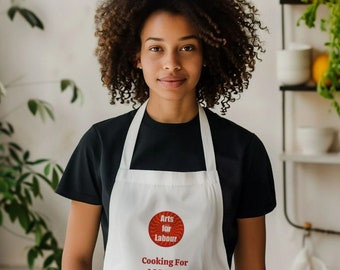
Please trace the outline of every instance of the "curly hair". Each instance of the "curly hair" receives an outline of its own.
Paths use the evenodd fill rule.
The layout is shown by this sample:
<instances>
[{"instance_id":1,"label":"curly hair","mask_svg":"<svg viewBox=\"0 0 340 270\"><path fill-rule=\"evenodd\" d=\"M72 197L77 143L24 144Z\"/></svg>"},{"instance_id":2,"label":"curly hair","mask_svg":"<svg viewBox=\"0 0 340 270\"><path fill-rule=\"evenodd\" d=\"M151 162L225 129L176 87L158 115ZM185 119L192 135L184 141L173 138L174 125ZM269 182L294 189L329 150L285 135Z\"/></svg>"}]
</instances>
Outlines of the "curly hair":
<instances>
[{"instance_id":1,"label":"curly hair","mask_svg":"<svg viewBox=\"0 0 340 270\"><path fill-rule=\"evenodd\" d=\"M104 86L109 89L111 96L111 104L131 102L135 104L144 102L149 97L149 90L142 73L136 66L136 54L141 48L140 34L147 18L155 11L162 10L175 14L183 15L191 22L203 44L203 53L205 66L202 70L200 79L196 88L196 95L198 102L208 107L212 107L220 103L222 114L226 112L232 102L248 87L251 74L254 70L256 60L260 60L259 53L265 52L257 30L267 30L257 17L258 9L246 0L114 0L105 0L97 8L95 19L96 30L95 34L98 39L98 44L96 52L101 69L101 78Z\"/></svg>"}]
</instances>

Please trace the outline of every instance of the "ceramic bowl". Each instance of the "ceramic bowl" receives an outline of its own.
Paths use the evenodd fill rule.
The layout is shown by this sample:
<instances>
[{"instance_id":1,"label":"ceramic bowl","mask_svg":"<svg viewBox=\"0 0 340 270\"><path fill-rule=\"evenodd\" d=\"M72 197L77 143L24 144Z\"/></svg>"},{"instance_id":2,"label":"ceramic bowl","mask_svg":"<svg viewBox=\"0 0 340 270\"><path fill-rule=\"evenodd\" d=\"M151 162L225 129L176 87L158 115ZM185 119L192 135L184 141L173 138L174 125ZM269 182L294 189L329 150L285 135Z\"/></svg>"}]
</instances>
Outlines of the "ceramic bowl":
<instances>
[{"instance_id":1,"label":"ceramic bowl","mask_svg":"<svg viewBox=\"0 0 340 270\"><path fill-rule=\"evenodd\" d=\"M277 78L282 85L297 85L306 83L310 80L311 76L312 56L312 47L304 44L292 43L288 49L282 50L277 51L276 60Z\"/></svg>"},{"instance_id":2,"label":"ceramic bowl","mask_svg":"<svg viewBox=\"0 0 340 270\"><path fill-rule=\"evenodd\" d=\"M307 127L298 127L297 130L296 136L298 146L300 149L301 153L306 154L320 154L328 152L332 144L335 137L335 129L328 127L311 127L305 126Z\"/></svg>"},{"instance_id":3,"label":"ceramic bowl","mask_svg":"<svg viewBox=\"0 0 340 270\"><path fill-rule=\"evenodd\" d=\"M283 85L298 85L306 83L310 80L311 76L311 69L308 67L293 67L289 68L281 68L277 69L277 78L280 84Z\"/></svg>"}]
</instances>

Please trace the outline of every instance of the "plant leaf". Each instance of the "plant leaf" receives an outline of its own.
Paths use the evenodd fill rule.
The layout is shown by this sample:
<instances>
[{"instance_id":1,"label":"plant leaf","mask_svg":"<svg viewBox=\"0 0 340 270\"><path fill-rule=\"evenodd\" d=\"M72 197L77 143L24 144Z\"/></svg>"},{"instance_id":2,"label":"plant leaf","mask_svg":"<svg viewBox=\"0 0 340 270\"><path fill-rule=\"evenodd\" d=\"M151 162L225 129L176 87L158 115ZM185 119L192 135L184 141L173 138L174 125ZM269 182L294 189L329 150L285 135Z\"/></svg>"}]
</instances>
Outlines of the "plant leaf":
<instances>
[{"instance_id":1,"label":"plant leaf","mask_svg":"<svg viewBox=\"0 0 340 270\"><path fill-rule=\"evenodd\" d=\"M25 198L27 202L27 204L32 205L32 199L30 194L28 190L26 189L24 190L25 196Z\"/></svg>"},{"instance_id":2,"label":"plant leaf","mask_svg":"<svg viewBox=\"0 0 340 270\"><path fill-rule=\"evenodd\" d=\"M332 99L330 100L334 99L334 98L333 94L329 90L327 86L323 85L320 82L317 86L317 91L319 94L321 96L326 99Z\"/></svg>"},{"instance_id":3,"label":"plant leaf","mask_svg":"<svg viewBox=\"0 0 340 270\"><path fill-rule=\"evenodd\" d=\"M31 99L28 102L28 106L30 111L33 115L37 115L36 114L38 110L38 104L36 100Z\"/></svg>"},{"instance_id":4,"label":"plant leaf","mask_svg":"<svg viewBox=\"0 0 340 270\"><path fill-rule=\"evenodd\" d=\"M63 92L68 88L72 88L72 94L71 101L69 102L74 103L76 100L80 99L82 104L82 93L81 91L73 80L67 79L62 79L60 83L61 91Z\"/></svg>"},{"instance_id":5,"label":"plant leaf","mask_svg":"<svg viewBox=\"0 0 340 270\"><path fill-rule=\"evenodd\" d=\"M49 162L44 168L44 172L45 176L48 176L50 172L51 165Z\"/></svg>"},{"instance_id":6,"label":"plant leaf","mask_svg":"<svg viewBox=\"0 0 340 270\"><path fill-rule=\"evenodd\" d=\"M55 164L60 173L63 173L64 171L62 167L58 164Z\"/></svg>"},{"instance_id":7,"label":"plant leaf","mask_svg":"<svg viewBox=\"0 0 340 270\"><path fill-rule=\"evenodd\" d=\"M27 162L27 164L32 165L36 165L44 163L50 161L47 159L38 159L38 160Z\"/></svg>"},{"instance_id":8,"label":"plant leaf","mask_svg":"<svg viewBox=\"0 0 340 270\"><path fill-rule=\"evenodd\" d=\"M52 254L46 258L43 264L43 267L44 269L51 265L55 259L54 256L54 254Z\"/></svg>"},{"instance_id":9,"label":"plant leaf","mask_svg":"<svg viewBox=\"0 0 340 270\"><path fill-rule=\"evenodd\" d=\"M7 122L4 125L1 121L0 123L0 133L3 133L9 136L10 136L14 133L14 129L12 125L11 124Z\"/></svg>"},{"instance_id":10,"label":"plant leaf","mask_svg":"<svg viewBox=\"0 0 340 270\"><path fill-rule=\"evenodd\" d=\"M0 183L0 193L4 193L9 191L9 186L8 182L4 181L0 179L1 180Z\"/></svg>"},{"instance_id":11,"label":"plant leaf","mask_svg":"<svg viewBox=\"0 0 340 270\"><path fill-rule=\"evenodd\" d=\"M47 106L45 106L45 110L50 118L54 121L55 120L53 112L51 108Z\"/></svg>"},{"instance_id":12,"label":"plant leaf","mask_svg":"<svg viewBox=\"0 0 340 270\"><path fill-rule=\"evenodd\" d=\"M297 23L297 26L299 26L302 20L303 21L304 21L307 27L310 28L314 28L315 26L316 15L318 7L320 3L319 1L314 1L314 2L308 5L305 11L301 17L299 19Z\"/></svg>"},{"instance_id":13,"label":"plant leaf","mask_svg":"<svg viewBox=\"0 0 340 270\"><path fill-rule=\"evenodd\" d=\"M22 182L26 179L27 179L28 176L30 176L30 173L28 172L21 174L18 180L17 181L17 185L21 185Z\"/></svg>"},{"instance_id":14,"label":"plant leaf","mask_svg":"<svg viewBox=\"0 0 340 270\"><path fill-rule=\"evenodd\" d=\"M43 174L39 173L35 174L38 176L50 186L51 186L51 181Z\"/></svg>"},{"instance_id":15,"label":"plant leaf","mask_svg":"<svg viewBox=\"0 0 340 270\"><path fill-rule=\"evenodd\" d=\"M17 150L18 151L22 151L22 148L17 144L13 142L10 142L9 144L10 148L13 148Z\"/></svg>"},{"instance_id":16,"label":"plant leaf","mask_svg":"<svg viewBox=\"0 0 340 270\"><path fill-rule=\"evenodd\" d=\"M15 6L13 6L9 8L7 12L7 14L11 21L12 19L12 22L14 18L16 13L19 9L19 7Z\"/></svg>"},{"instance_id":17,"label":"plant leaf","mask_svg":"<svg viewBox=\"0 0 340 270\"><path fill-rule=\"evenodd\" d=\"M35 197L39 196L40 195L41 197L40 188L39 182L37 178L37 177L34 176L32 182L32 190Z\"/></svg>"},{"instance_id":18,"label":"plant leaf","mask_svg":"<svg viewBox=\"0 0 340 270\"><path fill-rule=\"evenodd\" d=\"M35 241L38 246L40 246L42 237L42 231L40 226L38 225L37 224L35 231Z\"/></svg>"},{"instance_id":19,"label":"plant leaf","mask_svg":"<svg viewBox=\"0 0 340 270\"><path fill-rule=\"evenodd\" d=\"M332 103L332 105L335 109L338 116L340 117L340 105L335 99Z\"/></svg>"},{"instance_id":20,"label":"plant leaf","mask_svg":"<svg viewBox=\"0 0 340 270\"><path fill-rule=\"evenodd\" d=\"M9 151L10 155L18 164L22 164L22 162L15 151L14 150L10 148Z\"/></svg>"},{"instance_id":21,"label":"plant leaf","mask_svg":"<svg viewBox=\"0 0 340 270\"><path fill-rule=\"evenodd\" d=\"M52 106L50 104L44 101L36 99L30 99L28 102L28 106L30 110L33 115L36 115L37 113L38 112L42 120L45 121L46 115L47 114L53 121L54 119L53 109Z\"/></svg>"},{"instance_id":22,"label":"plant leaf","mask_svg":"<svg viewBox=\"0 0 340 270\"><path fill-rule=\"evenodd\" d=\"M36 220L34 219L32 219L28 227L27 232L27 233L31 233L32 231L35 227Z\"/></svg>"},{"instance_id":23,"label":"plant leaf","mask_svg":"<svg viewBox=\"0 0 340 270\"><path fill-rule=\"evenodd\" d=\"M56 189L58 185L59 181L59 177L57 172L56 169L53 169L52 174L52 180L51 185L53 189Z\"/></svg>"},{"instance_id":24,"label":"plant leaf","mask_svg":"<svg viewBox=\"0 0 340 270\"><path fill-rule=\"evenodd\" d=\"M12 223L14 223L17 217L17 209L16 205L17 205L15 201L14 201L10 204L6 204L4 207L4 209L7 213Z\"/></svg>"},{"instance_id":25,"label":"plant leaf","mask_svg":"<svg viewBox=\"0 0 340 270\"><path fill-rule=\"evenodd\" d=\"M30 222L29 223L29 218L27 208L23 205L18 205L18 209L17 207L19 222L20 224L25 231L27 233Z\"/></svg>"},{"instance_id":26,"label":"plant leaf","mask_svg":"<svg viewBox=\"0 0 340 270\"><path fill-rule=\"evenodd\" d=\"M52 237L53 239L52 233L48 231L48 232L44 234L41 240L40 246L44 248L45 249L50 249L50 244L49 246L48 242Z\"/></svg>"},{"instance_id":27,"label":"plant leaf","mask_svg":"<svg viewBox=\"0 0 340 270\"><path fill-rule=\"evenodd\" d=\"M36 249L37 248L31 248L28 253L27 255L27 259L28 265L30 270L32 270L34 266L34 263L38 255L38 253Z\"/></svg>"},{"instance_id":28,"label":"plant leaf","mask_svg":"<svg viewBox=\"0 0 340 270\"><path fill-rule=\"evenodd\" d=\"M46 115L44 106L40 101L38 104L38 112L40 116L40 118L41 118L44 123L46 119L45 115Z\"/></svg>"},{"instance_id":29,"label":"plant leaf","mask_svg":"<svg viewBox=\"0 0 340 270\"><path fill-rule=\"evenodd\" d=\"M25 151L23 156L23 160L27 161L29 159L30 153L29 151Z\"/></svg>"},{"instance_id":30,"label":"plant leaf","mask_svg":"<svg viewBox=\"0 0 340 270\"><path fill-rule=\"evenodd\" d=\"M18 10L19 12L29 24L33 27L37 27L41 29L42 31L44 28L43 23L41 21L33 12L27 9L23 8L19 8Z\"/></svg>"},{"instance_id":31,"label":"plant leaf","mask_svg":"<svg viewBox=\"0 0 340 270\"><path fill-rule=\"evenodd\" d=\"M68 79L62 79L60 83L61 90L62 92L72 84L72 81Z\"/></svg>"},{"instance_id":32,"label":"plant leaf","mask_svg":"<svg viewBox=\"0 0 340 270\"><path fill-rule=\"evenodd\" d=\"M74 85L73 90L73 95L71 101L71 103L73 103L77 100L78 96L78 89L76 85Z\"/></svg>"},{"instance_id":33,"label":"plant leaf","mask_svg":"<svg viewBox=\"0 0 340 270\"><path fill-rule=\"evenodd\" d=\"M9 131L12 133L14 133L14 129L12 125L11 124L7 122L7 126Z\"/></svg>"}]
</instances>

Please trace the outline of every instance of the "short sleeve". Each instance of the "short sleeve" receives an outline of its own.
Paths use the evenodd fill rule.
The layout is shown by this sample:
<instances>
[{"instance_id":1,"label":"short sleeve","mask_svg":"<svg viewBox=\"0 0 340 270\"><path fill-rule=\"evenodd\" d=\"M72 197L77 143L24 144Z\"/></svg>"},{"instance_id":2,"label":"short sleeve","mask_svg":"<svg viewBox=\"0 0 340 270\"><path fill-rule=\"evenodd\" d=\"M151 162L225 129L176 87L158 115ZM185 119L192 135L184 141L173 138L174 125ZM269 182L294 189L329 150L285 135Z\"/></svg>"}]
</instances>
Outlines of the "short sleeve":
<instances>
[{"instance_id":1,"label":"short sleeve","mask_svg":"<svg viewBox=\"0 0 340 270\"><path fill-rule=\"evenodd\" d=\"M97 205L101 204L101 184L99 170L99 166L101 151L102 147L98 136L94 128L92 126L83 136L70 158L56 191L60 195L70 199Z\"/></svg>"},{"instance_id":2,"label":"short sleeve","mask_svg":"<svg viewBox=\"0 0 340 270\"><path fill-rule=\"evenodd\" d=\"M242 178L241 195L239 207L237 213L237 218L249 218L264 215L272 211L276 205L276 199L273 175L270 160L266 150L259 138L254 135L247 148L244 154L243 171Z\"/></svg>"}]
</instances>

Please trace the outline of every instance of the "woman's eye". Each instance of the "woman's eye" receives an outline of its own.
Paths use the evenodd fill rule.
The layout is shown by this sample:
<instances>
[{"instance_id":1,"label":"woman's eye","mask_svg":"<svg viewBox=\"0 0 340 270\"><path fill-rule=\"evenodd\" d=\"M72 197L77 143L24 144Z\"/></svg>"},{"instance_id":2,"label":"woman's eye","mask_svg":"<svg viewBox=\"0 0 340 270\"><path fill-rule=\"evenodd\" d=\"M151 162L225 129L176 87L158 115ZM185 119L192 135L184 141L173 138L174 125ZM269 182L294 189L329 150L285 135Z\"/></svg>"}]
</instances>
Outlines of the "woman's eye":
<instances>
[{"instance_id":1,"label":"woman's eye","mask_svg":"<svg viewBox=\"0 0 340 270\"><path fill-rule=\"evenodd\" d=\"M190 45L185 45L187 46L183 46L181 50L184 51L190 51L194 50L194 46Z\"/></svg>"},{"instance_id":2,"label":"woman's eye","mask_svg":"<svg viewBox=\"0 0 340 270\"><path fill-rule=\"evenodd\" d=\"M157 52L161 51L161 48L157 46L153 46L155 47L151 47L149 50L153 52Z\"/></svg>"}]
</instances>

